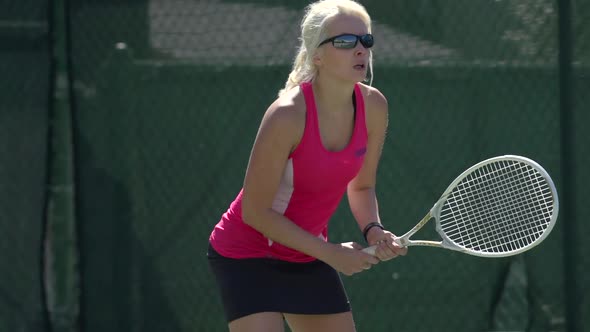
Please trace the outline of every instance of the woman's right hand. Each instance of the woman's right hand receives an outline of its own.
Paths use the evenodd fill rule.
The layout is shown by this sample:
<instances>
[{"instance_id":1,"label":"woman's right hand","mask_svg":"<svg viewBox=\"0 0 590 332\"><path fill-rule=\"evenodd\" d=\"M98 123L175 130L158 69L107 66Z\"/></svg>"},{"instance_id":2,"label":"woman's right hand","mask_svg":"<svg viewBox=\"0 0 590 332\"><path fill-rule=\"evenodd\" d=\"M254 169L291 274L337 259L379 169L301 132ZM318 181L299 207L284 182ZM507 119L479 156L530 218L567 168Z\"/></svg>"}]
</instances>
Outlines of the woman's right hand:
<instances>
[{"instance_id":1,"label":"woman's right hand","mask_svg":"<svg viewBox=\"0 0 590 332\"><path fill-rule=\"evenodd\" d=\"M336 270L348 276L370 269L371 267L379 262L378 258L362 251L363 247L357 243L353 242L348 242L334 245L325 262L331 266Z\"/></svg>"}]
</instances>

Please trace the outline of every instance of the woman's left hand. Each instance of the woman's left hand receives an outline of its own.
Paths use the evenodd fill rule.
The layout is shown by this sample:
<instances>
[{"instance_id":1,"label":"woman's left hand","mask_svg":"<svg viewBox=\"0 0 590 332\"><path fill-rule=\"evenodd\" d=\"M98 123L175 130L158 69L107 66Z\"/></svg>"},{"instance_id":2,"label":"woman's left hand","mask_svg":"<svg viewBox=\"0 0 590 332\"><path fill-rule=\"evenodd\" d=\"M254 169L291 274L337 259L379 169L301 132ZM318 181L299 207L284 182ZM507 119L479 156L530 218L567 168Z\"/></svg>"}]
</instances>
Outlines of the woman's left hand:
<instances>
[{"instance_id":1,"label":"woman's left hand","mask_svg":"<svg viewBox=\"0 0 590 332\"><path fill-rule=\"evenodd\" d=\"M383 230L377 227L372 227L374 228L370 229L367 235L367 239L370 246L376 245L375 255L382 261L386 261L395 258L399 256L405 256L407 253L407 247L404 247L394 241L396 237L394 234L386 230Z\"/></svg>"}]
</instances>

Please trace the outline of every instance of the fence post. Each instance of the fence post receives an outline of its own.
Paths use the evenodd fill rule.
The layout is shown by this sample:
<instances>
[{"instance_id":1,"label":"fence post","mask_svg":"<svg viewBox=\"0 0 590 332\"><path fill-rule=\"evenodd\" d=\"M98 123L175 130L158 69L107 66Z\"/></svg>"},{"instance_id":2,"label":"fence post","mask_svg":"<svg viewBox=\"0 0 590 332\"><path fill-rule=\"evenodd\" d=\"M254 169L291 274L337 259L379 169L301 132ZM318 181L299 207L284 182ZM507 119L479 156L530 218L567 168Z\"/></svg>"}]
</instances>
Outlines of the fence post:
<instances>
[{"instance_id":1,"label":"fence post","mask_svg":"<svg viewBox=\"0 0 590 332\"><path fill-rule=\"evenodd\" d=\"M576 232L577 228L575 220L574 205L574 186L573 179L575 170L572 149L573 151L574 138L572 116L572 49L571 4L570 0L557 0L558 4L559 72L560 126L561 158L561 168L562 189L560 195L560 218L563 222L564 248L563 252L564 264L566 330L571 332L578 331L578 309L577 298L578 294L576 266L579 261L577 257Z\"/></svg>"},{"instance_id":2,"label":"fence post","mask_svg":"<svg viewBox=\"0 0 590 332\"><path fill-rule=\"evenodd\" d=\"M44 242L45 273L44 278L48 314L53 332L74 332L79 330L78 318L80 310L79 291L77 237L75 224L73 144L70 73L69 68L69 45L67 17L68 0L54 0L49 3L50 9L51 31L51 88L49 99L50 124L48 186L48 198L46 216L46 235Z\"/></svg>"}]
</instances>

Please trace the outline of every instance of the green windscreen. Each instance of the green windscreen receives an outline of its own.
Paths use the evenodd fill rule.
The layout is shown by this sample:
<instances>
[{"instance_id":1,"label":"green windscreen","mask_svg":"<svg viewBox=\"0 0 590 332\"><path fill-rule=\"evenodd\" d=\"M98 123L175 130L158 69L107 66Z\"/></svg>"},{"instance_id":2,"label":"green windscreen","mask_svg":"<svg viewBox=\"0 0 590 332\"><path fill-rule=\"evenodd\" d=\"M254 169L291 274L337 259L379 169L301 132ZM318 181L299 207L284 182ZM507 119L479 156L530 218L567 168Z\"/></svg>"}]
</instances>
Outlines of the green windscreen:
<instances>
[{"instance_id":1,"label":"green windscreen","mask_svg":"<svg viewBox=\"0 0 590 332\"><path fill-rule=\"evenodd\" d=\"M299 42L299 24L308 0L112 0L42 1L26 0L0 9L0 187L0 230L6 239L0 242L0 331L45 331L47 310L56 323L86 332L227 331L220 298L205 257L209 233L240 190L254 139L262 116L287 80ZM552 234L531 252L512 258L486 259L434 248L414 247L407 256L378 265L370 271L343 278L352 306L358 331L589 331L590 286L587 238L590 228L581 216L588 214L589 180L584 168L590 163L586 127L590 122L590 7L588 1L360 0L373 19L374 85L389 99L389 129L378 172L377 191L382 222L393 232L403 234L420 220L456 175L481 160L504 154L522 155L540 163L553 178L560 196L560 215ZM68 225L76 229L76 243L68 243L67 230L44 229L59 187L47 187L49 169L74 180L69 203L75 212ZM331 221L329 237L332 242L364 241L345 198ZM59 168L68 142L58 151L49 150L51 138L64 137L71 129L73 169ZM71 306L46 308L45 294L53 295L55 281L67 281L56 295L80 294L80 298L62 297ZM42 242L46 236L76 253L63 258ZM43 271L44 263L63 262L77 255L79 264ZM415 237L437 239L433 224L427 224ZM71 115L72 125L57 126L51 114ZM56 54L65 54L62 68L50 69ZM66 15L48 17L52 8L66 8ZM52 109L54 100L62 101L62 109Z\"/></svg>"}]
</instances>

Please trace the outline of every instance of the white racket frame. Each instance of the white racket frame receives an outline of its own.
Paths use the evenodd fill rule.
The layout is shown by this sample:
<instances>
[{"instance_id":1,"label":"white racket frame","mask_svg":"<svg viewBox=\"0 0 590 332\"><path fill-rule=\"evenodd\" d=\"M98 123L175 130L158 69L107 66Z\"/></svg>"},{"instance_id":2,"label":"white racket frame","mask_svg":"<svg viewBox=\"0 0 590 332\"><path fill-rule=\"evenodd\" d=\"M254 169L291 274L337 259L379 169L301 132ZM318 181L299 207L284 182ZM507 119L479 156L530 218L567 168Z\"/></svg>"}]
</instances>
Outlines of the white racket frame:
<instances>
[{"instance_id":1,"label":"white racket frame","mask_svg":"<svg viewBox=\"0 0 590 332\"><path fill-rule=\"evenodd\" d=\"M504 155L487 159L472 166L459 175L447 188L438 200L420 222L419 222L409 231L400 237L398 237L393 241L405 247L410 246L427 246L448 249L476 256L485 257L504 257L511 256L522 253L529 250L543 241L551 232L557 220L559 209L559 204L557 191L553 182L547 171L541 165L530 159L522 156L514 155ZM553 198L553 211L548 226L536 240L521 248L506 252L482 252L463 247L451 240L444 232L441 227L440 220L440 213L449 195L453 190L463 179L471 174L474 170L498 161L514 161L527 164L534 168L544 177L548 184ZM435 219L436 225L435 229L441 237L442 241L416 240L411 240L410 237L423 227L431 218ZM375 256L376 246L372 246L362 250Z\"/></svg>"}]
</instances>

